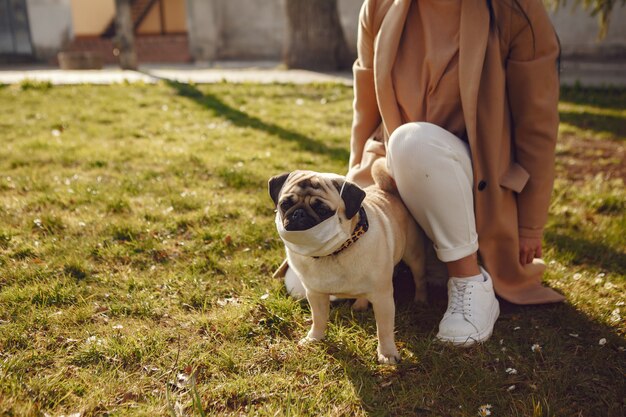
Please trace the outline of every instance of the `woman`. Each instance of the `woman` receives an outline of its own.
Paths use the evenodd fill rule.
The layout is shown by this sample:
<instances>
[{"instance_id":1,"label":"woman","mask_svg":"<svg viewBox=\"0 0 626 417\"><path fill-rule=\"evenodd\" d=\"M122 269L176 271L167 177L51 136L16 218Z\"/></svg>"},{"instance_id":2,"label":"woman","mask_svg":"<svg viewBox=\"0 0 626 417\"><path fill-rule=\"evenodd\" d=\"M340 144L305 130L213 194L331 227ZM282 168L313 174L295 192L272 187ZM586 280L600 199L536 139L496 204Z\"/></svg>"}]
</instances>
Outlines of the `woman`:
<instances>
[{"instance_id":1,"label":"woman","mask_svg":"<svg viewBox=\"0 0 626 417\"><path fill-rule=\"evenodd\" d=\"M554 176L554 151L558 125L558 40L541 0L366 0L361 10L358 43L358 58L354 66L355 94L349 178L361 186L372 183L370 168L375 159L384 157L406 205L433 242L438 258L446 264L450 278L448 284L448 308L439 326L438 339L458 345L468 345L489 339L500 311L494 293L515 304L533 304L563 301L563 296L540 284L545 265L541 261L541 242Z\"/></svg>"}]
</instances>

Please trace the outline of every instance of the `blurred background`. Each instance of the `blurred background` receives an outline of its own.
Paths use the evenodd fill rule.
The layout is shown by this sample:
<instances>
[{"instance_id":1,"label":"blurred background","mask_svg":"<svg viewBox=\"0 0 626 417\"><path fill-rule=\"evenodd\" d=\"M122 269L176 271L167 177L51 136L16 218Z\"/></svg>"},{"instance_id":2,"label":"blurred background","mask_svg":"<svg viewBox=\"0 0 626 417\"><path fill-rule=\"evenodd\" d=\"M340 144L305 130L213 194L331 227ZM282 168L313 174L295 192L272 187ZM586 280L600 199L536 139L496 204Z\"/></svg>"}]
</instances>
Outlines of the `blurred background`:
<instances>
[{"instance_id":1,"label":"blurred background","mask_svg":"<svg viewBox=\"0 0 626 417\"><path fill-rule=\"evenodd\" d=\"M302 1L290 0L127 0L130 6L138 63L211 63L217 61L287 61L289 45L303 26L318 24L307 10L302 11L302 3L327 3L331 5L326 22L338 21L343 33L336 41L345 45L340 48L342 57L338 57L324 69L344 69L355 57L358 13L363 0ZM58 65L58 52L89 52L95 59L92 65L117 64L119 51L116 42L116 0L0 0L0 64L44 63L50 65ZM561 40L564 60L582 62L626 62L626 6L620 1L612 3L611 22L603 39L599 40L599 15L591 16L594 8L586 10L574 3L564 4L550 14ZM592 7L600 7L603 0L597 0ZM300 13L293 8L300 2ZM288 66L304 67L294 62ZM550 0L562 4L562 0Z\"/></svg>"}]
</instances>

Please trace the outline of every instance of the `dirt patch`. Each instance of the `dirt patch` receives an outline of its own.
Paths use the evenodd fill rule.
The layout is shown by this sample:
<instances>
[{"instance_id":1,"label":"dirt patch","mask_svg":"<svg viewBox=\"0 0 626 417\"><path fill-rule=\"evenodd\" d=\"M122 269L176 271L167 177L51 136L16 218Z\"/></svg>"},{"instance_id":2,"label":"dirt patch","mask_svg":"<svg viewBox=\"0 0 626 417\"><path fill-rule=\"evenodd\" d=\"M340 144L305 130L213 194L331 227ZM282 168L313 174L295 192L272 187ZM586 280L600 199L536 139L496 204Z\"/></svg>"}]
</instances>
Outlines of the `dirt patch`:
<instances>
[{"instance_id":1,"label":"dirt patch","mask_svg":"<svg viewBox=\"0 0 626 417\"><path fill-rule=\"evenodd\" d=\"M626 184L626 147L623 141L613 140L605 140L581 137L573 134L565 133L559 137L559 142L557 143L556 162L557 176L574 182L578 182L601 175L604 179L608 180L621 178Z\"/></svg>"}]
</instances>

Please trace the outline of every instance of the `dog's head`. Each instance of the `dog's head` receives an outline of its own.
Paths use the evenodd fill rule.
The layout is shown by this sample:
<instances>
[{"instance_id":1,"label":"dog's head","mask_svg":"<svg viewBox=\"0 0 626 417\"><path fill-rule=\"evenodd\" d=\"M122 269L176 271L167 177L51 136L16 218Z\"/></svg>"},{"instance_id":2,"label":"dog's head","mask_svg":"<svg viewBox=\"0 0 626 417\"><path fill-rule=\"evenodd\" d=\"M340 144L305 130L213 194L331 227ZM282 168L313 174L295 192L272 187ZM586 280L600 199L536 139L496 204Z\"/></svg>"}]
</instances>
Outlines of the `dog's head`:
<instances>
[{"instance_id":1,"label":"dog's head","mask_svg":"<svg viewBox=\"0 0 626 417\"><path fill-rule=\"evenodd\" d=\"M322 222L337 213L341 219L350 220L356 215L365 196L365 192L355 184L346 181L344 177L334 174L321 173L300 170L272 177L269 181L269 193L279 212L285 229L289 231L306 230Z\"/></svg>"}]
</instances>

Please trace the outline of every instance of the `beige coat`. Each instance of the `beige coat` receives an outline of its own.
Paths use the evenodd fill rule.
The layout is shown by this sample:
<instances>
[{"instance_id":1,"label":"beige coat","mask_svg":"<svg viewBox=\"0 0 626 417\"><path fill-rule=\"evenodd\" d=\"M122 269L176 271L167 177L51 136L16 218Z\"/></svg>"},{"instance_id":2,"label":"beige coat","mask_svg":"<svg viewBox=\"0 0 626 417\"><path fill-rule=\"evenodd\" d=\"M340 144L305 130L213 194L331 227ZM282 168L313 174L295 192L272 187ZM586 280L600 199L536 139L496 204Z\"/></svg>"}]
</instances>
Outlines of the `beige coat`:
<instances>
[{"instance_id":1,"label":"beige coat","mask_svg":"<svg viewBox=\"0 0 626 417\"><path fill-rule=\"evenodd\" d=\"M532 31L523 14L504 1L493 0L495 27L490 30L490 15L485 0L462 0L459 55L459 72L460 94L474 171L474 195L480 258L493 278L497 293L506 300L520 304L532 304L562 301L563 296L541 285L541 278L546 266L539 260L524 266L519 263L519 236L541 237L546 221L554 175L554 153L558 124L558 101L559 83L557 70L558 40L541 0L520 0L532 26ZM411 0L366 0L361 10L358 44L358 58L353 68L355 95L349 177L362 186L372 182L369 169L373 160L385 155L385 141L400 124L419 120L403 120L398 104L410 100L415 91L395 91L393 74L413 74L412 68L392 70ZM420 57L415 55L414 66L420 65Z\"/></svg>"}]
</instances>

